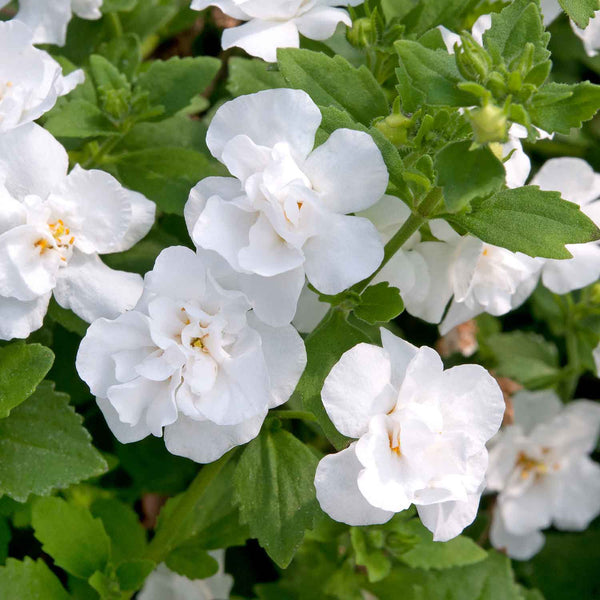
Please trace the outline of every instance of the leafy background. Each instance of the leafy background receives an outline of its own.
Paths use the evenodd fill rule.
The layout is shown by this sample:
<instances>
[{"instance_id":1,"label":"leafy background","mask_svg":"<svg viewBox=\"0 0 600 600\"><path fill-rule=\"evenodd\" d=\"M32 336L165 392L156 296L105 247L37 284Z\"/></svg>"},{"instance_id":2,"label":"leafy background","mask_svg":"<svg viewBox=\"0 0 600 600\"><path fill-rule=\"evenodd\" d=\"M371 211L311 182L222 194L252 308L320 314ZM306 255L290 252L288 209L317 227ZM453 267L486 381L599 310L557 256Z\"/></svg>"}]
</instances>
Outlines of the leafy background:
<instances>
[{"instance_id":1,"label":"leafy background","mask_svg":"<svg viewBox=\"0 0 600 600\"><path fill-rule=\"evenodd\" d=\"M383 284L327 300L339 308L306 340L309 366L285 412L268 417L260 437L215 464L203 467L169 454L156 438L125 446L115 441L88 391L75 372L74 359L87 324L53 303L43 328L24 342L0 343L0 563L1 597L53 600L131 598L158 561L193 579L212 575L217 566L206 550L227 548L226 569L235 576L234 597L273 600L389 598L463 600L522 599L590 599L599 597L600 520L581 535L548 531L545 549L530 562L514 563L486 545L492 499L485 498L478 519L462 536L446 544L434 544L411 510L400 514L384 527L353 528L331 521L318 509L312 482L318 457L347 443L328 421L318 397L323 379L342 352L360 341L378 341L377 325L382 323L419 345L437 343L437 329L405 314L397 292ZM498 193L503 182L497 161L485 146L476 152L480 171L456 186L453 156L463 163L474 132L455 107L473 104L480 90L466 83L451 57L439 58L440 39L430 28L442 24L454 30L468 29L480 14L501 10L505 3L473 0L382 0L354 13L361 21L346 38L343 27L326 43L303 40L303 50L282 50L276 69L236 51L219 50L224 17L212 9L200 14L188 8L188 0L105 0L101 21L72 20L65 48L48 47L67 72L82 66L87 80L40 120L68 149L72 164L104 169L158 203L158 220L148 237L128 252L105 258L111 267L146 273L163 247L190 244L182 216L189 189L202 177L224 174L223 167L211 157L203 140L212 114L227 98L284 85L306 90L324 112L319 142L338 126L368 130L380 146L391 174L391 191L417 203L427 196L437 176L448 218L457 225L514 250L540 251L557 258L565 241L586 235L586 223L559 218L569 227L550 236L536 225L510 240L494 223L502 203L520 207L552 204L552 195L520 197ZM600 338L600 286L558 298L541 287L522 308L501 319L485 316L478 318L479 352L471 359L530 389L555 387L563 397L600 398L590 353ZM511 18L535 46L536 86L542 82L551 50L553 83L577 85L578 104L559 104L547 112L514 96L515 116L519 110L565 134L525 146L536 168L553 156L579 156L600 172L600 120L586 121L600 104L597 90L579 82L599 80L600 58L588 58L564 15L551 25L549 41L529 11L530 1L516 0ZM404 113L419 113L404 127L389 129L386 119L399 92ZM563 6L580 22L597 7L595 1L563 1ZM496 40L503 61L511 52L510 42ZM466 360L455 353L446 362L450 366ZM15 4L1 11L4 19L13 15Z\"/></svg>"}]
</instances>

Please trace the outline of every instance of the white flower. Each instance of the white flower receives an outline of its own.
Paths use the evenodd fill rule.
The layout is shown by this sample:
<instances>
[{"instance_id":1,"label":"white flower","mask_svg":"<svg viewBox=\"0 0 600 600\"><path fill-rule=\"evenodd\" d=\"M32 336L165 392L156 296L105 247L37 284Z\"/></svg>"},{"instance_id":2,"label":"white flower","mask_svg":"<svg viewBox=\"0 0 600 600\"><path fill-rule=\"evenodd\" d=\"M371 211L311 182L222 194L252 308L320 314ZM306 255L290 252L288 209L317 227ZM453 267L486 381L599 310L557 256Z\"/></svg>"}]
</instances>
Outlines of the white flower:
<instances>
[{"instance_id":1,"label":"white flower","mask_svg":"<svg viewBox=\"0 0 600 600\"><path fill-rule=\"evenodd\" d=\"M78 70L63 78L61 66L47 53L34 47L32 43L32 32L17 20L5 22L0 21L0 134L38 118L54 106L58 97L66 94L84 80L83 71Z\"/></svg>"},{"instance_id":2,"label":"white flower","mask_svg":"<svg viewBox=\"0 0 600 600\"><path fill-rule=\"evenodd\" d=\"M427 347L417 348L382 328L383 348L361 343L344 354L327 377L322 392L323 404L334 425L343 435L360 439L341 452L327 456L319 463L315 479L317 497L324 511L337 520L353 525L365 525L385 522L414 503L425 526L433 532L435 540L444 541L455 537L474 519L482 490L487 461L486 441L498 431L504 411L503 396L495 380L479 365L463 365L444 371L441 359L435 351Z\"/></svg>"},{"instance_id":3,"label":"white flower","mask_svg":"<svg viewBox=\"0 0 600 600\"><path fill-rule=\"evenodd\" d=\"M320 110L305 92L291 89L276 89L240 97L223 105L216 113L208 130L207 143L213 155L226 165L235 178L211 177L200 182L192 191L184 213L196 246L217 252L239 273L254 276L255 288L270 289L258 301L251 295L260 318L273 325L289 323L295 314L297 301L306 276L312 285L324 294L337 294L373 273L383 258L383 246L375 228L367 219L346 215L369 208L382 197L388 182L388 173L379 150L368 134L348 129L335 130L325 143L313 150L315 135L321 121Z\"/></svg>"},{"instance_id":4,"label":"white flower","mask_svg":"<svg viewBox=\"0 0 600 600\"><path fill-rule=\"evenodd\" d=\"M600 343L593 351L593 358L596 369L596 374L600 379Z\"/></svg>"},{"instance_id":5,"label":"white flower","mask_svg":"<svg viewBox=\"0 0 600 600\"><path fill-rule=\"evenodd\" d=\"M300 34L312 40L324 40L332 36L340 22L350 26L352 22L347 11L335 6L356 6L365 0L192 0L191 9L202 10L211 5L217 7L230 17L247 22L237 27L226 29L223 34L222 44L224 50L235 46L243 49L249 54L274 63L277 59L277 49L290 47L298 48L300 44Z\"/></svg>"},{"instance_id":6,"label":"white flower","mask_svg":"<svg viewBox=\"0 0 600 600\"><path fill-rule=\"evenodd\" d=\"M600 196L600 176L582 159L568 157L549 159L533 178L530 184L539 186L543 190L560 192L563 199L579 205L581 209L596 225L600 226L600 202L597 201ZM542 281L545 287L558 294L563 294L586 286L598 280L600 276L600 245L597 241L581 244L569 244L565 247L574 257L570 259L558 260L549 259L543 260Z\"/></svg>"},{"instance_id":7,"label":"white flower","mask_svg":"<svg viewBox=\"0 0 600 600\"><path fill-rule=\"evenodd\" d=\"M252 314L246 297L240 292L225 290L206 269L203 260L191 250L181 247L165 249L158 257L154 269L146 275L144 293L137 307L113 320L99 319L91 325L81 345L77 358L77 371L90 387L114 434L123 443L137 441L151 434L161 436L164 430L165 444L170 452L204 463L214 461L234 446L246 443L257 435L268 410L285 402L293 391L307 362L303 341L292 326L274 328L266 326Z\"/></svg>"},{"instance_id":8,"label":"white flower","mask_svg":"<svg viewBox=\"0 0 600 600\"><path fill-rule=\"evenodd\" d=\"M109 174L96 170L87 171L77 166L67 176L68 156L63 147L44 129L32 123L0 135L0 339L23 338L41 326L52 292L60 305L73 311L88 322L102 316L113 317L136 304L142 290L142 278L138 275L111 270L99 259L98 254L120 252L130 248L148 232L154 221L155 205L140 194L125 189Z\"/></svg>"},{"instance_id":9,"label":"white flower","mask_svg":"<svg viewBox=\"0 0 600 600\"><path fill-rule=\"evenodd\" d=\"M102 15L99 10L104 0L19 0L19 10L15 18L12 22L19 21L32 30L34 44L53 44L61 46L65 44L67 27L74 13L81 18L90 20L99 19ZM0 9L11 1L9 0L0 0ZM3 36L0 32L0 41Z\"/></svg>"},{"instance_id":10,"label":"white flower","mask_svg":"<svg viewBox=\"0 0 600 600\"><path fill-rule=\"evenodd\" d=\"M137 595L138 600L227 600L230 596L231 589L233 585L233 577L224 571L224 550L216 550L208 553L219 562L219 571L211 577L201 580L191 580L170 570L162 563L148 576L141 591Z\"/></svg>"},{"instance_id":11,"label":"white flower","mask_svg":"<svg viewBox=\"0 0 600 600\"><path fill-rule=\"evenodd\" d=\"M595 449L600 429L600 404L585 400L575 401L564 407L552 391L539 392L520 392L513 397L515 424L504 428L492 441L487 482L489 490L499 492L490 535L491 544L516 559L527 560L539 551L545 542L541 530L553 525L560 530L581 531L600 513L600 466L587 455Z\"/></svg>"}]
</instances>

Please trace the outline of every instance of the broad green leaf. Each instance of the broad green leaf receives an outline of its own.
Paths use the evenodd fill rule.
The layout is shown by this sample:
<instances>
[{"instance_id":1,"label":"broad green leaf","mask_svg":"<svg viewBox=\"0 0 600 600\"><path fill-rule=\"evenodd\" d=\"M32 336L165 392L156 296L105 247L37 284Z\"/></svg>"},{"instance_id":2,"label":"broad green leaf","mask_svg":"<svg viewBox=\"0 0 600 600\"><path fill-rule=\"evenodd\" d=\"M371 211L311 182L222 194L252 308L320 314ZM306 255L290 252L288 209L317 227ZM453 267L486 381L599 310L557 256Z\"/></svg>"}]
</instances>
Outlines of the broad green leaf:
<instances>
[{"instance_id":1,"label":"broad green leaf","mask_svg":"<svg viewBox=\"0 0 600 600\"><path fill-rule=\"evenodd\" d=\"M464 17L478 4L478 0L454 0L450 2L443 0L420 0L409 13L403 15L402 24L406 26L406 30L412 34L421 35L437 26L442 25L453 31L460 31L465 28ZM400 1L400 6L404 3Z\"/></svg>"},{"instance_id":2,"label":"broad green leaf","mask_svg":"<svg viewBox=\"0 0 600 600\"><path fill-rule=\"evenodd\" d=\"M580 28L585 29L588 25L590 19L594 17L594 12L600 9L600 2L597 0L558 0L560 5L567 14Z\"/></svg>"},{"instance_id":3,"label":"broad green leaf","mask_svg":"<svg viewBox=\"0 0 600 600\"><path fill-rule=\"evenodd\" d=\"M34 394L11 412L10 416L0 421L0 494L5 494L23 503L30 494L44 495L56 488L62 488L103 473L107 468L104 460L97 450L91 446L89 433L80 425L82 420L68 404L68 396L54 392L53 384L47 381L41 383Z\"/></svg>"},{"instance_id":4,"label":"broad green leaf","mask_svg":"<svg viewBox=\"0 0 600 600\"><path fill-rule=\"evenodd\" d=\"M95 54L89 57L90 71L96 86L96 88L105 92L109 90L117 90L129 92L131 87L127 79L112 62L103 56Z\"/></svg>"},{"instance_id":5,"label":"broad green leaf","mask_svg":"<svg viewBox=\"0 0 600 600\"><path fill-rule=\"evenodd\" d=\"M141 558L146 546L146 535L138 516L132 508L116 499L100 498L93 503L90 509L93 516L100 519L111 542L111 558L113 563L117 565L126 560Z\"/></svg>"},{"instance_id":6,"label":"broad green leaf","mask_svg":"<svg viewBox=\"0 0 600 600\"><path fill-rule=\"evenodd\" d=\"M550 33L545 32L537 0L515 0L506 7L499 13L492 14L492 27L483 34L483 44L497 64L505 63L509 67L522 56L526 44L530 43L534 45L532 69L524 80L537 85L544 83L550 69L550 52L546 49L550 38Z\"/></svg>"},{"instance_id":7,"label":"broad green leaf","mask_svg":"<svg viewBox=\"0 0 600 600\"><path fill-rule=\"evenodd\" d=\"M560 259L572 257L564 245L590 242L600 238L600 232L594 224L580 209L578 205L563 200L558 192L541 191L537 186L527 186L519 188L505 190L487 199L473 201L471 213L449 216L448 220L457 224L485 242L506 248L514 252L522 252L530 256Z\"/></svg>"},{"instance_id":8,"label":"broad green leaf","mask_svg":"<svg viewBox=\"0 0 600 600\"><path fill-rule=\"evenodd\" d=\"M165 212L182 215L190 190L199 180L212 175L225 175L225 170L217 161L191 149L176 147L165 147L161 148L153 148L120 154L115 164L121 180L124 185L142 193L152 200L156 202L159 209Z\"/></svg>"},{"instance_id":9,"label":"broad green leaf","mask_svg":"<svg viewBox=\"0 0 600 600\"><path fill-rule=\"evenodd\" d=\"M108 574L102 571L97 571L92 574L88 580L89 585L99 593L101 600L122 600L122 596L119 583L115 574L112 573Z\"/></svg>"},{"instance_id":10,"label":"broad green leaf","mask_svg":"<svg viewBox=\"0 0 600 600\"><path fill-rule=\"evenodd\" d=\"M590 120L596 113L600 107L600 86L586 81L572 85L555 83L547 84L536 94L527 108L534 125L546 131L568 134L572 128L579 128L583 122Z\"/></svg>"},{"instance_id":11,"label":"broad green leaf","mask_svg":"<svg viewBox=\"0 0 600 600\"><path fill-rule=\"evenodd\" d=\"M380 582L365 584L366 589L375 594L379 600L438 600L520 600L520 594L513 575L509 558L492 550L486 559L472 565L441 570L427 570L404 567L395 567L387 578Z\"/></svg>"},{"instance_id":12,"label":"broad green leaf","mask_svg":"<svg viewBox=\"0 0 600 600\"><path fill-rule=\"evenodd\" d=\"M414 568L427 570L432 569L440 570L471 565L487 559L487 553L472 540L465 536L459 536L443 543L434 542L432 534L421 523L418 519L413 519L402 524L402 533L416 536L419 540L417 544L398 557L401 561Z\"/></svg>"},{"instance_id":13,"label":"broad green leaf","mask_svg":"<svg viewBox=\"0 0 600 600\"><path fill-rule=\"evenodd\" d=\"M36 500L32 510L32 524L35 536L42 544L43 550L52 557L55 563L69 573L83 579L88 579L94 572L105 570L110 558L110 540L100 519L94 518L88 509L75 505L55 496Z\"/></svg>"},{"instance_id":14,"label":"broad green leaf","mask_svg":"<svg viewBox=\"0 0 600 600\"><path fill-rule=\"evenodd\" d=\"M487 338L485 343L493 354L497 362L496 370L498 374L515 380L530 389L539 389L546 388L555 383L560 374L558 351L554 344L546 340L541 336L531 332L516 331L508 333L501 333L493 335Z\"/></svg>"},{"instance_id":15,"label":"broad green leaf","mask_svg":"<svg viewBox=\"0 0 600 600\"><path fill-rule=\"evenodd\" d=\"M26 556L23 562L11 558L7 560L6 566L0 568L0 596L8 600L70 600L70 596L65 590L58 579L41 559L34 561Z\"/></svg>"},{"instance_id":16,"label":"broad green leaf","mask_svg":"<svg viewBox=\"0 0 600 600\"><path fill-rule=\"evenodd\" d=\"M446 50L433 50L425 47L418 42L406 40L399 40L394 45L400 59L400 63L397 72L399 83L398 89L405 112L413 112L417 110L424 104L439 106L470 106L477 103L477 99L471 94L460 90L456 84L464 81L457 68L454 56L450 55Z\"/></svg>"},{"instance_id":17,"label":"broad green leaf","mask_svg":"<svg viewBox=\"0 0 600 600\"><path fill-rule=\"evenodd\" d=\"M315 415L326 436L338 450L342 448L348 443L348 439L337 431L327 415L321 400L321 391L324 381L331 369L338 361L342 354L359 343L364 342L372 342L364 332L350 324L340 310L334 310L305 340L308 359L307 366L299 382L295 392L302 400L304 407Z\"/></svg>"},{"instance_id":18,"label":"broad green leaf","mask_svg":"<svg viewBox=\"0 0 600 600\"><path fill-rule=\"evenodd\" d=\"M44 122L44 127L55 136L61 138L76 138L105 137L118 135L118 131L104 113L94 104L85 100L74 99L60 105L50 112Z\"/></svg>"},{"instance_id":19,"label":"broad green leaf","mask_svg":"<svg viewBox=\"0 0 600 600\"><path fill-rule=\"evenodd\" d=\"M449 212L457 212L463 209L475 198L488 196L501 189L505 181L505 170L502 164L488 147L481 147L471 150L469 141L451 143L446 146L435 156L435 168L438 174L438 184L443 188L445 206Z\"/></svg>"},{"instance_id":20,"label":"broad green leaf","mask_svg":"<svg viewBox=\"0 0 600 600\"><path fill-rule=\"evenodd\" d=\"M184 58L174 57L166 61L153 61L148 69L137 79L137 87L148 92L150 104L161 105L165 108L164 116L170 116L183 109L192 101L193 97L201 93L208 87L219 71L221 63L218 59L211 57Z\"/></svg>"},{"instance_id":21,"label":"broad green leaf","mask_svg":"<svg viewBox=\"0 0 600 600\"><path fill-rule=\"evenodd\" d=\"M182 545L170 552L166 558L165 563L169 569L190 579L205 579L215 574L218 570L219 566L217 561L203 548L197 545L191 543Z\"/></svg>"},{"instance_id":22,"label":"broad green leaf","mask_svg":"<svg viewBox=\"0 0 600 600\"><path fill-rule=\"evenodd\" d=\"M367 126L377 117L389 115L389 107L385 94L369 70L363 66L357 69L341 56L329 57L324 54L307 50L287 48L278 50L278 59L280 70L290 87L306 91L317 105L331 107L347 111L353 119Z\"/></svg>"},{"instance_id":23,"label":"broad green leaf","mask_svg":"<svg viewBox=\"0 0 600 600\"><path fill-rule=\"evenodd\" d=\"M308 447L288 432L263 428L261 434L246 447L238 463L234 478L235 488L235 500L239 507L241 520L248 524L251 536L255 537L273 560L282 568L287 567L303 538L306 529L312 528L318 507L313 482L318 459Z\"/></svg>"},{"instance_id":24,"label":"broad green leaf","mask_svg":"<svg viewBox=\"0 0 600 600\"><path fill-rule=\"evenodd\" d=\"M269 65L262 60L233 57L228 62L229 75L227 85L228 91L235 97L242 95L250 94L269 89L286 87L285 81L281 73L270 69Z\"/></svg>"},{"instance_id":25,"label":"broad green leaf","mask_svg":"<svg viewBox=\"0 0 600 600\"><path fill-rule=\"evenodd\" d=\"M148 575L153 571L156 565L152 561L144 559L133 559L122 562L116 569L116 574L120 589L126 591L135 591L140 589Z\"/></svg>"},{"instance_id":26,"label":"broad green leaf","mask_svg":"<svg viewBox=\"0 0 600 600\"><path fill-rule=\"evenodd\" d=\"M398 288L392 287L386 282L382 282L367 288L360 296L360 303L354 310L355 316L368 323L372 324L389 322L398 316L404 309L404 305Z\"/></svg>"},{"instance_id":27,"label":"broad green leaf","mask_svg":"<svg viewBox=\"0 0 600 600\"><path fill-rule=\"evenodd\" d=\"M33 394L37 387L49 371L54 361L54 354L50 349L38 344L25 344L16 342L0 348L0 418L6 418L12 409L20 404Z\"/></svg>"}]
</instances>

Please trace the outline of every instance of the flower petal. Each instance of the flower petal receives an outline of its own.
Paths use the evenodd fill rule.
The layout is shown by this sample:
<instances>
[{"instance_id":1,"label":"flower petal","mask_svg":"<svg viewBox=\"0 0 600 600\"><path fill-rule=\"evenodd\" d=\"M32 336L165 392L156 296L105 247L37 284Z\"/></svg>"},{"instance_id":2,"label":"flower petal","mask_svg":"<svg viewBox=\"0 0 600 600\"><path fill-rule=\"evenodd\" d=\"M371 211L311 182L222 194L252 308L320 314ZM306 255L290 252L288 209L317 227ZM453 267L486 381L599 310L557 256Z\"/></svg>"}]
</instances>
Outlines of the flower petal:
<instances>
[{"instance_id":1,"label":"flower petal","mask_svg":"<svg viewBox=\"0 0 600 600\"><path fill-rule=\"evenodd\" d=\"M352 21L347 11L338 8L316 5L308 11L300 16L295 18L294 21L300 33L307 38L314 40L325 40L329 38L334 34L339 23L343 23L349 27L352 27Z\"/></svg>"},{"instance_id":2,"label":"flower petal","mask_svg":"<svg viewBox=\"0 0 600 600\"><path fill-rule=\"evenodd\" d=\"M25 339L34 331L42 327L44 318L46 314L51 294L48 293L30 301L21 301L14 298L9 298L0 296L0 340L10 340L14 338Z\"/></svg>"},{"instance_id":3,"label":"flower petal","mask_svg":"<svg viewBox=\"0 0 600 600\"><path fill-rule=\"evenodd\" d=\"M422 522L433 534L434 541L445 542L459 535L469 525L473 522L477 514L481 494L470 494L467 501L450 501L422 506L417 506L417 510Z\"/></svg>"}]
</instances>

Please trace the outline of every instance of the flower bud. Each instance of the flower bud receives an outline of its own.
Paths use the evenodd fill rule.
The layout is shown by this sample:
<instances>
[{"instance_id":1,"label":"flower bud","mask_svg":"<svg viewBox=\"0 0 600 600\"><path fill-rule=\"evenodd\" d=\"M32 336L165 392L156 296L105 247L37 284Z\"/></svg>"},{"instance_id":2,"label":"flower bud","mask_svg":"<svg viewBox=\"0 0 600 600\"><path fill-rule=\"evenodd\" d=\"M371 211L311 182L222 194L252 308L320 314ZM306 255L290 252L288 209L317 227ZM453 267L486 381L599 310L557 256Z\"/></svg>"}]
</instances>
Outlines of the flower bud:
<instances>
[{"instance_id":1,"label":"flower bud","mask_svg":"<svg viewBox=\"0 0 600 600\"><path fill-rule=\"evenodd\" d=\"M457 50L456 55L456 63L459 70L465 79L472 81L485 81L492 66L492 61L486 50L476 43L470 35L466 34L461 36L462 44Z\"/></svg>"},{"instance_id":2,"label":"flower bud","mask_svg":"<svg viewBox=\"0 0 600 600\"><path fill-rule=\"evenodd\" d=\"M372 20L366 17L362 17L354 21L352 28L347 31L347 40L353 45L357 47L364 47L374 42L374 32Z\"/></svg>"},{"instance_id":3,"label":"flower bud","mask_svg":"<svg viewBox=\"0 0 600 600\"><path fill-rule=\"evenodd\" d=\"M395 113L376 123L375 127L389 139L394 145L398 146L406 144L408 139L407 130L411 124L411 120L403 115Z\"/></svg>"},{"instance_id":4,"label":"flower bud","mask_svg":"<svg viewBox=\"0 0 600 600\"><path fill-rule=\"evenodd\" d=\"M501 142L506 141L508 124L507 117L504 110L492 104L487 104L486 106L472 110L469 114L474 133L475 141L479 144L483 145L492 142Z\"/></svg>"}]
</instances>

